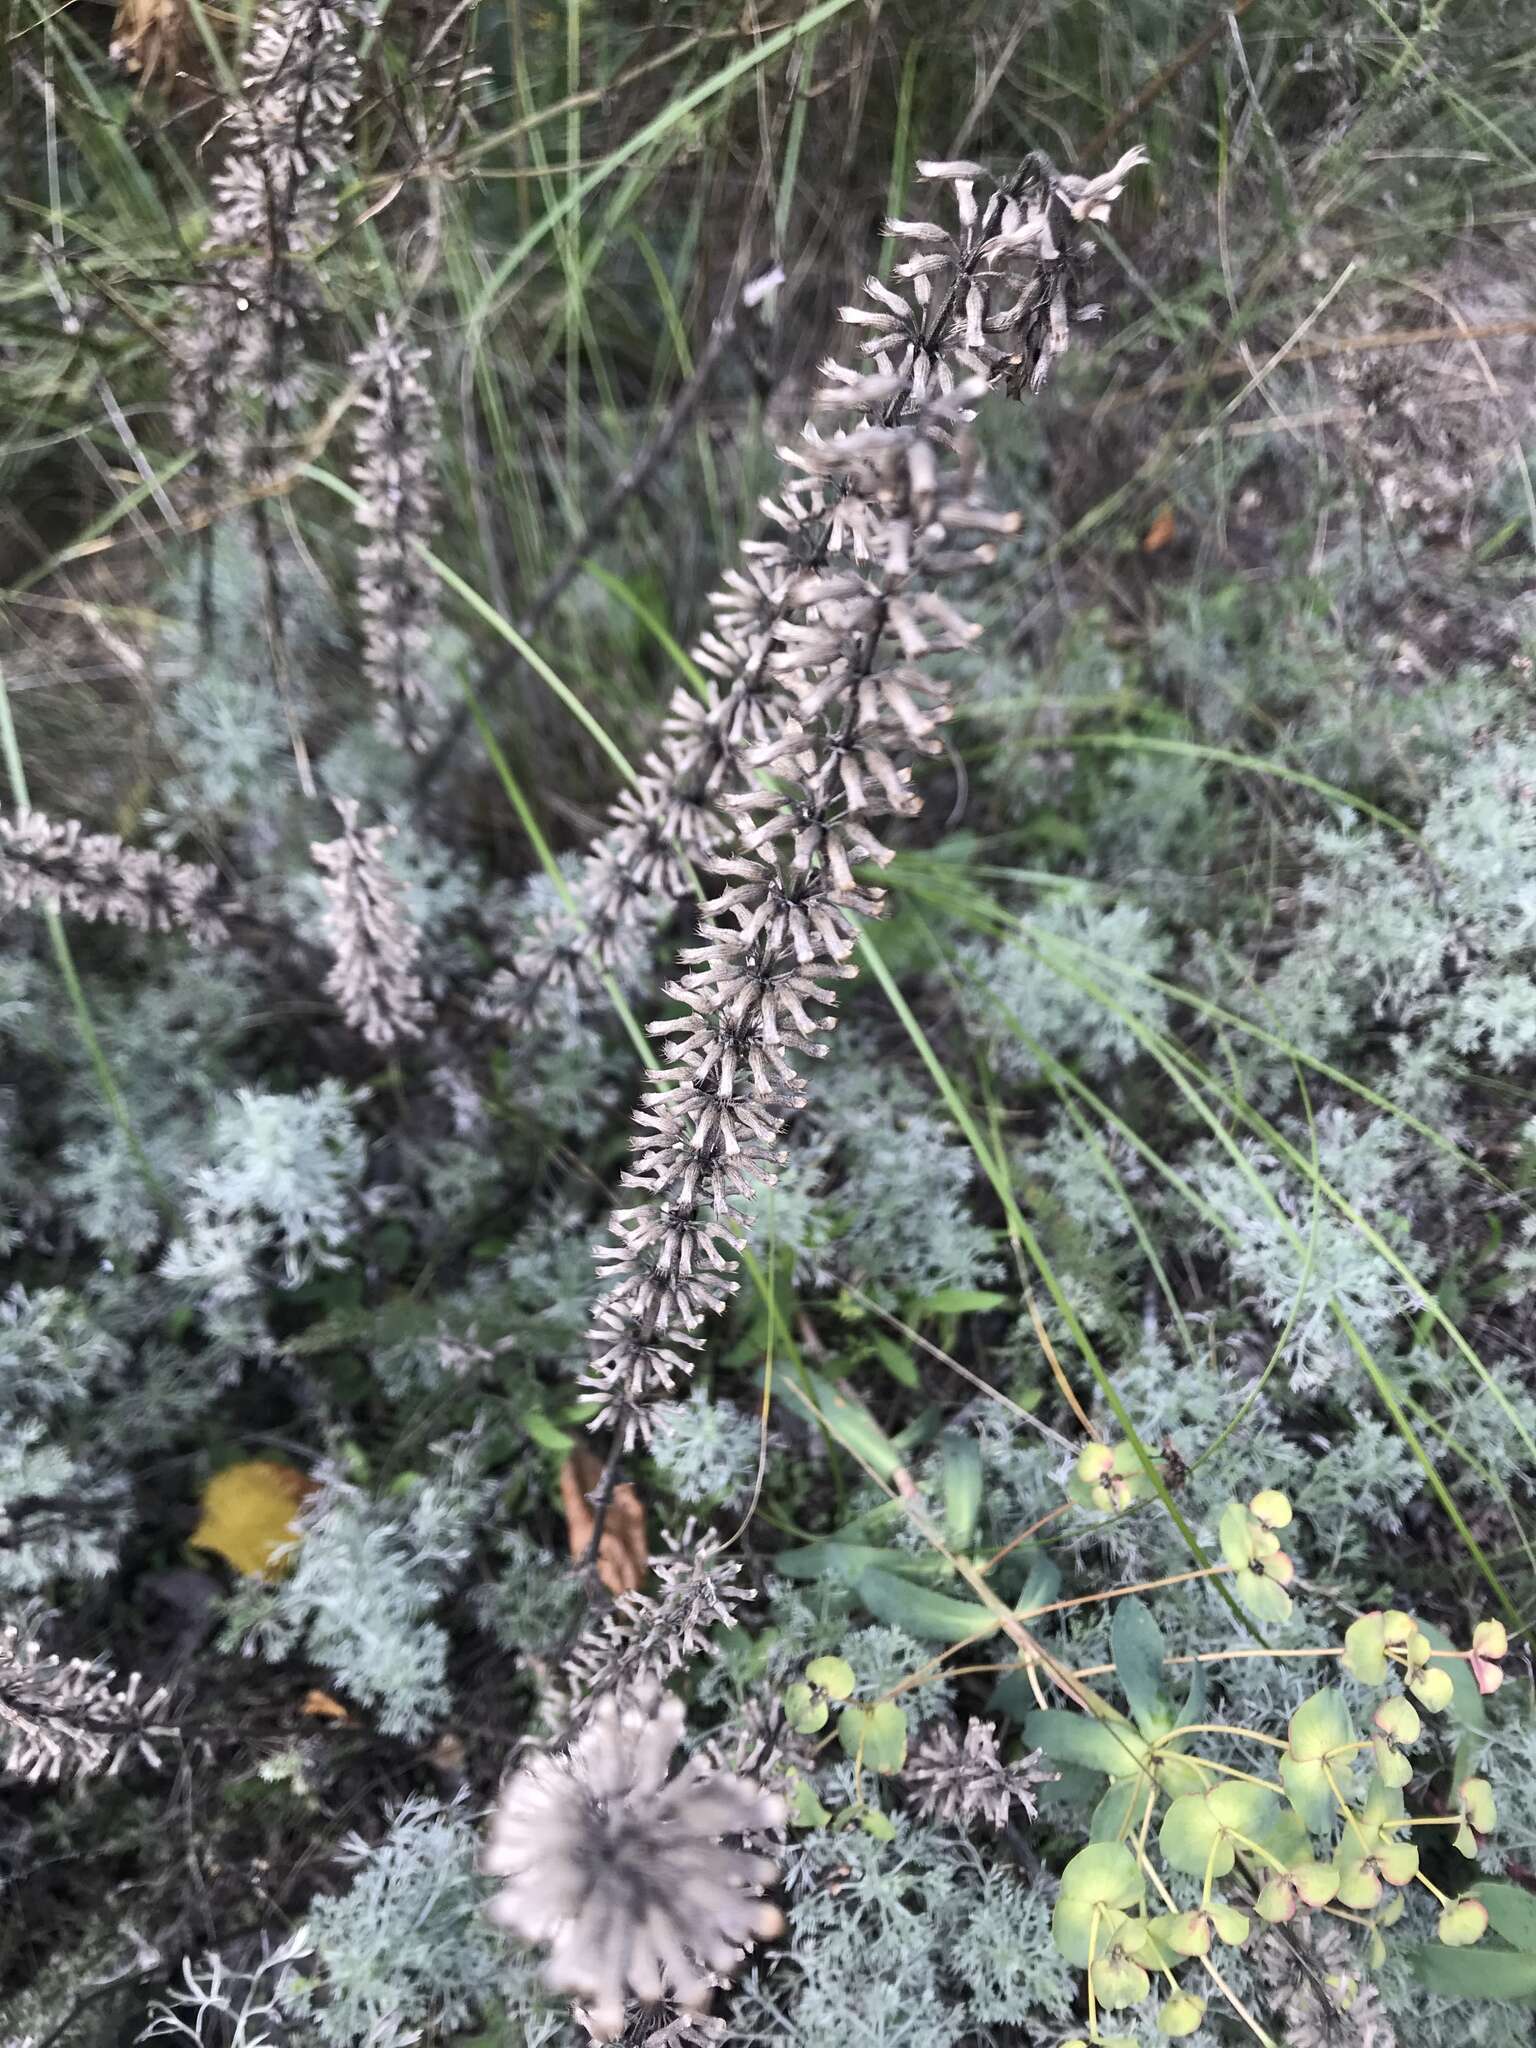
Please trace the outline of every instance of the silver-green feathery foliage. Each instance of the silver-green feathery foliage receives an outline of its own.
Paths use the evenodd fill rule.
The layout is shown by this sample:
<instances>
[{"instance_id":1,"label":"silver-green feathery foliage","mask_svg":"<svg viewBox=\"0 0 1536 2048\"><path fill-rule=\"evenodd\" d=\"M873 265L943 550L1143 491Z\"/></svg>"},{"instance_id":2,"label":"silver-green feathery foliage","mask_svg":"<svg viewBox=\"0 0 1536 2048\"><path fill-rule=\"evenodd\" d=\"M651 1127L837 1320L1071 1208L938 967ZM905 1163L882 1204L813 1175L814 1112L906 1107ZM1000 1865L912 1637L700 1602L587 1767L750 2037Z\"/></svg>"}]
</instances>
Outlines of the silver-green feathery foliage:
<instances>
[{"instance_id":1,"label":"silver-green feathery foliage","mask_svg":"<svg viewBox=\"0 0 1536 2048\"><path fill-rule=\"evenodd\" d=\"M399 1808L376 1843L354 1835L343 1846L342 1857L353 1873L347 1887L311 1905L306 1931L311 1952L289 2004L327 2048L406 2048L423 2040L423 2029L453 2033L490 2008L508 1989L507 1956L483 1917L486 1887L475 1875L476 1832L465 1806L412 1797Z\"/></svg>"},{"instance_id":2,"label":"silver-green feathery foliage","mask_svg":"<svg viewBox=\"0 0 1536 2048\"><path fill-rule=\"evenodd\" d=\"M442 1468L389 1498L377 1500L336 1472L329 1473L301 1511L290 1571L273 1587L250 1584L232 1600L225 1636L250 1651L277 1659L298 1649L327 1672L337 1688L374 1711L382 1731L411 1740L419 1737L449 1709L446 1675L448 1639L435 1611L464 1571L484 1508L488 1489L474 1477L470 1446L441 1447Z\"/></svg>"}]
</instances>

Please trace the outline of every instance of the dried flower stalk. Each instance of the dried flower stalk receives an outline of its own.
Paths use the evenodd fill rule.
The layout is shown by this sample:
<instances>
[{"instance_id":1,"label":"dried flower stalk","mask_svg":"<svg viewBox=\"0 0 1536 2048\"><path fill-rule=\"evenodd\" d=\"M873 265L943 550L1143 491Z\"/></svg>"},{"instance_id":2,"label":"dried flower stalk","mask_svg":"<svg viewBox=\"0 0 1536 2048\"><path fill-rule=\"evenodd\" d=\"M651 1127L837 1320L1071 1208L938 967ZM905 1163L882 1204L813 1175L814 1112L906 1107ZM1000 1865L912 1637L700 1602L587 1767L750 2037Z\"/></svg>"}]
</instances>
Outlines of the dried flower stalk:
<instances>
[{"instance_id":1,"label":"dried flower stalk","mask_svg":"<svg viewBox=\"0 0 1536 2048\"><path fill-rule=\"evenodd\" d=\"M594 842L583 867L576 912L545 919L530 944L492 985L492 1006L516 1029L537 1023L555 998L596 991L602 970L620 971L664 909L692 894L694 871L733 836L723 797L751 778L750 756L781 732L787 707L770 659L789 596L786 578L769 573L762 546L745 546L746 559L709 598L712 625L692 654L711 683L704 701L681 687L672 696L660 746L643 762L638 782L614 803L611 827ZM902 292L867 279L872 306L844 309L844 321L870 330L861 348L881 372L905 381L879 408L883 424L924 405L931 389L948 395L959 377L982 376L993 390L1038 389L1069 342L1072 326L1101 312L1081 296L1090 247L1077 233L1082 224L1104 219L1145 152L1134 149L1099 179L1059 173L1039 154L1027 159L1015 178L979 203L976 188L988 175L973 163L919 163L922 177L951 185L959 219L956 233L926 222L889 221L887 233L915 247L895 271ZM833 529L813 516L793 528L802 569L828 559ZM767 518L783 527L784 508L763 504Z\"/></svg>"},{"instance_id":2,"label":"dried flower stalk","mask_svg":"<svg viewBox=\"0 0 1536 2048\"><path fill-rule=\"evenodd\" d=\"M225 127L227 156L216 178L207 249L214 260L210 284L184 293L175 424L187 445L205 455L217 449L231 467L252 479L270 467L277 434L309 388L300 337L320 305L313 260L334 232L337 216L334 186L361 82L353 44L372 11L359 0L269 0L257 13L242 65L241 92ZM228 417L231 397L248 394L256 400L260 424L253 436L246 421Z\"/></svg>"},{"instance_id":3,"label":"dried flower stalk","mask_svg":"<svg viewBox=\"0 0 1536 2048\"><path fill-rule=\"evenodd\" d=\"M10 817L0 815L0 911L40 908L67 913L88 920L126 925L147 932L185 931L196 944L211 945L228 940L221 878L213 867L184 862L154 850L131 848L114 834L88 831L77 819L54 820L29 809Z\"/></svg>"},{"instance_id":4,"label":"dried flower stalk","mask_svg":"<svg viewBox=\"0 0 1536 2048\"><path fill-rule=\"evenodd\" d=\"M416 752L426 750L441 723L441 707L425 666L439 612L437 586L417 550L432 540L436 527L436 504L430 465L437 438L437 408L421 373L429 353L397 340L381 317L377 338L353 359L351 369L360 386L361 418L353 480L362 502L357 518L371 535L358 555L358 592L363 621L363 667L379 701L379 725L387 736Z\"/></svg>"},{"instance_id":5,"label":"dried flower stalk","mask_svg":"<svg viewBox=\"0 0 1536 2048\"><path fill-rule=\"evenodd\" d=\"M135 1672L118 1688L115 1673L92 1661L44 1655L39 1644L14 1623L0 1630L0 1755L5 1773L28 1782L115 1773L134 1755L158 1768L155 1740L175 1736L175 1725L164 1717L170 1694L163 1688L142 1690L142 1677Z\"/></svg>"},{"instance_id":6,"label":"dried flower stalk","mask_svg":"<svg viewBox=\"0 0 1536 2048\"><path fill-rule=\"evenodd\" d=\"M762 506L777 536L746 545L747 561L714 599L716 629L700 651L718 679L712 704L674 707L667 774L652 773L615 808L620 821L589 862L588 902L599 914L587 944L599 954L627 921L627 905L675 884L688 861L727 884L708 904L672 995L685 1014L650 1027L667 1049L637 1116L640 1131L624 1182L639 1198L615 1212L597 1257L608 1284L595 1309L587 1386L625 1447L648 1432L647 1402L690 1372L698 1324L725 1306L752 1199L775 1180L780 1130L804 1099L793 1056L819 1057L862 919L879 914L884 893L859 882L854 867L893 858L872 827L881 816L915 813L910 757L942 750L936 729L949 715L946 684L926 664L971 642L978 631L939 590L945 578L992 558L994 540L1020 524L978 497L966 425L987 389L1038 387L1076 320L1098 311L1081 304L1078 223L1104 213L1139 151L1101 180L1063 178L1033 160L1014 184L977 203L980 167L963 162L919 166L955 191L959 232L899 221L889 228L919 251L895 268L907 296L869 279L874 308L849 309L849 321L873 329L862 372L828 363L816 407L853 418L827 434L814 424L782 455L789 475L780 497ZM569 934L548 946L550 958L569 957ZM536 981L544 962L521 963Z\"/></svg>"},{"instance_id":7,"label":"dried flower stalk","mask_svg":"<svg viewBox=\"0 0 1536 2048\"><path fill-rule=\"evenodd\" d=\"M737 1626L734 1608L757 1597L754 1589L738 1584L743 1568L738 1560L724 1556L719 1538L710 1531L700 1536L691 1517L679 1534L663 1531L664 1550L648 1558L648 1570L658 1589L653 1595L627 1588L572 1644L561 1667L572 1713L580 1711L580 1703L606 1693L628 1691L642 1684L655 1684L705 1649L713 1628Z\"/></svg>"},{"instance_id":8,"label":"dried flower stalk","mask_svg":"<svg viewBox=\"0 0 1536 2048\"><path fill-rule=\"evenodd\" d=\"M420 1036L431 1013L414 967L420 950L420 934L405 912L400 884L387 866L383 851L395 829L387 826L357 827L358 803L350 798L335 801L344 829L336 840L311 844L312 857L324 874L323 886L327 902L323 925L335 960L325 984L349 1024L372 1045L383 1049Z\"/></svg>"}]
</instances>

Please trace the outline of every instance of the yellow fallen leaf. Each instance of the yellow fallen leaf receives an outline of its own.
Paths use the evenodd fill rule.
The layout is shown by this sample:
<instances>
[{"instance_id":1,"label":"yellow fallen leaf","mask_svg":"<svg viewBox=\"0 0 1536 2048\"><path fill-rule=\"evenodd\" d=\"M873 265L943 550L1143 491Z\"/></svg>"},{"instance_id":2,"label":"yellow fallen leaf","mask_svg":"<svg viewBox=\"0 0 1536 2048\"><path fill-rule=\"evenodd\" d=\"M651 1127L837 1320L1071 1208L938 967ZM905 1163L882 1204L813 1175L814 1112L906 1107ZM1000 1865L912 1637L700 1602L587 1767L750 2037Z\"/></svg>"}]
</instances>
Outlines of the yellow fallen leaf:
<instances>
[{"instance_id":1,"label":"yellow fallen leaf","mask_svg":"<svg viewBox=\"0 0 1536 2048\"><path fill-rule=\"evenodd\" d=\"M242 1573L276 1579L288 1569L288 1558L273 1556L298 1535L295 1517L315 1483L296 1468L271 1460L248 1460L227 1468L210 1479L202 1495L202 1516L189 1541L193 1546L216 1552Z\"/></svg>"}]
</instances>

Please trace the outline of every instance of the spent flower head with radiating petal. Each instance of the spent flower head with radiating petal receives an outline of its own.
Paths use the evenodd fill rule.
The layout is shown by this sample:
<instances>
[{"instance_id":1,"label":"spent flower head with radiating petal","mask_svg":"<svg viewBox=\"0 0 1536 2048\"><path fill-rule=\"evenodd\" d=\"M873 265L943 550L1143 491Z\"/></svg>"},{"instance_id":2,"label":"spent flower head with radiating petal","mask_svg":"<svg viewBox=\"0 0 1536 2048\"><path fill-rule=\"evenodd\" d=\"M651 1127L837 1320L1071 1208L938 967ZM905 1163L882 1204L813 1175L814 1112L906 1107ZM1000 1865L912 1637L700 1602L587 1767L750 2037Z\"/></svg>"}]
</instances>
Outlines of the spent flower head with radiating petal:
<instances>
[{"instance_id":1,"label":"spent flower head with radiating petal","mask_svg":"<svg viewBox=\"0 0 1536 2048\"><path fill-rule=\"evenodd\" d=\"M1029 1819L1036 1814L1035 1788L1055 1778L1055 1772L1035 1768L1041 1755L1037 1749L1009 1764L999 1754L995 1723L972 1718L962 1741L948 1723L937 1723L910 1751L901 1776L914 1795L914 1807L927 1819L967 1823L983 1818L995 1831L1007 1826L1012 1807L1018 1804Z\"/></svg>"},{"instance_id":2,"label":"spent flower head with radiating petal","mask_svg":"<svg viewBox=\"0 0 1536 2048\"><path fill-rule=\"evenodd\" d=\"M681 1701L650 1686L601 1698L578 1734L563 1750L537 1757L506 1780L493 1815L481 1868L503 1882L487 1909L492 1919L522 1940L549 1950L544 1972L551 1986L580 2000L594 2038L611 2040L622 2031L627 2001L655 2004L668 1997L685 2009L704 2009L716 1980L736 1970L751 1942L773 1938L782 1928L782 1916L763 1893L778 1877L774 1859L738 1843L784 1825L783 1799L696 1756L670 1770L686 1722Z\"/></svg>"}]
</instances>

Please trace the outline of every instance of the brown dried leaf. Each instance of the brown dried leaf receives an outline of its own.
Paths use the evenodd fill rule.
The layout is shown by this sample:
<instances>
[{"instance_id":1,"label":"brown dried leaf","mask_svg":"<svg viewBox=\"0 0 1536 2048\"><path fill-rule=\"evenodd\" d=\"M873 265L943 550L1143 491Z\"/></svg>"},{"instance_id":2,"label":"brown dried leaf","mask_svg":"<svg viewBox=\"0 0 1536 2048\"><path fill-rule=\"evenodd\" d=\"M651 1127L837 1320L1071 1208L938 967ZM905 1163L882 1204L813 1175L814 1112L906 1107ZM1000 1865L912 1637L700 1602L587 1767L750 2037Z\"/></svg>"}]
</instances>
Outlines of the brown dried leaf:
<instances>
[{"instance_id":1,"label":"brown dried leaf","mask_svg":"<svg viewBox=\"0 0 1536 2048\"><path fill-rule=\"evenodd\" d=\"M1177 533L1177 524L1172 503L1165 501L1158 509L1141 543L1143 552L1151 554L1160 551L1173 541Z\"/></svg>"},{"instance_id":2,"label":"brown dried leaf","mask_svg":"<svg viewBox=\"0 0 1536 2048\"><path fill-rule=\"evenodd\" d=\"M596 1561L597 1575L606 1589L614 1595L637 1590L646 1577L648 1556L644 1506L632 1485L620 1482L614 1489L605 1518ZM579 1559L586 1553L595 1525L595 1515L588 1496L598 1488L603 1468L591 1451L579 1445L568 1456L560 1471L560 1496L567 1523L571 1558Z\"/></svg>"},{"instance_id":3,"label":"brown dried leaf","mask_svg":"<svg viewBox=\"0 0 1536 2048\"><path fill-rule=\"evenodd\" d=\"M329 1720L348 1725L352 1719L348 1710L325 1691L310 1688L305 1697L300 1710L305 1716Z\"/></svg>"},{"instance_id":4,"label":"brown dried leaf","mask_svg":"<svg viewBox=\"0 0 1536 2048\"><path fill-rule=\"evenodd\" d=\"M113 61L140 79L140 90L157 85L169 88L175 76L188 16L187 0L118 0L109 50Z\"/></svg>"}]
</instances>

